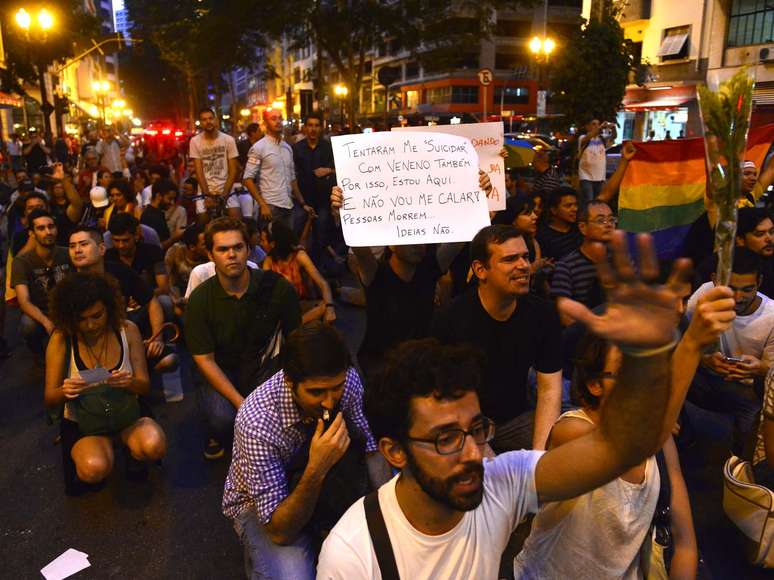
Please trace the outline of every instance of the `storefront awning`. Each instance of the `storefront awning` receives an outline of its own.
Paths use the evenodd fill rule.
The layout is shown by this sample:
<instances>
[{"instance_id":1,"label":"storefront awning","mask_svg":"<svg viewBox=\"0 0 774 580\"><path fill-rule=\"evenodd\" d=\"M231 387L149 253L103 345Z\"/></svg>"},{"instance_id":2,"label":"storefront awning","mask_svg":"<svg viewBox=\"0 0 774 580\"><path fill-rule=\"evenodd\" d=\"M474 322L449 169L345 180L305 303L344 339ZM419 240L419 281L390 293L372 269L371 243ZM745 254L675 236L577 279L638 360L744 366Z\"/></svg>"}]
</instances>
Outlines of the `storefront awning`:
<instances>
[{"instance_id":1,"label":"storefront awning","mask_svg":"<svg viewBox=\"0 0 774 580\"><path fill-rule=\"evenodd\" d=\"M9 108L22 107L23 102L22 98L0 91L0 108Z\"/></svg>"},{"instance_id":2,"label":"storefront awning","mask_svg":"<svg viewBox=\"0 0 774 580\"><path fill-rule=\"evenodd\" d=\"M642 111L675 110L683 106L694 98L687 97L664 97L666 98L661 98L629 104L624 106L624 110L633 112Z\"/></svg>"}]
</instances>

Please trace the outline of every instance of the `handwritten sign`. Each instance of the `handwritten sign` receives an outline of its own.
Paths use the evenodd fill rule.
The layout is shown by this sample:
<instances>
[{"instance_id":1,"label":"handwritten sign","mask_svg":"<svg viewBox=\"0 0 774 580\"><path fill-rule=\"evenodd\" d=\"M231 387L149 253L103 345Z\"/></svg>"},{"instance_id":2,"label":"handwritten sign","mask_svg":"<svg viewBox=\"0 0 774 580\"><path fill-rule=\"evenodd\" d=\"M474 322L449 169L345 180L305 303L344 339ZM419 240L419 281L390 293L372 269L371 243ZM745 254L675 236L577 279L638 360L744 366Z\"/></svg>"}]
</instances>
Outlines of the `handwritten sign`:
<instances>
[{"instance_id":1,"label":"handwritten sign","mask_svg":"<svg viewBox=\"0 0 774 580\"><path fill-rule=\"evenodd\" d=\"M419 132L413 133L382 132L369 134L338 136L331 138L338 180L345 200L341 210L341 220L346 243L352 247L470 241L479 230L489 224L486 196L478 187L478 156L470 141L458 136Z\"/></svg>"},{"instance_id":2,"label":"handwritten sign","mask_svg":"<svg viewBox=\"0 0 774 580\"><path fill-rule=\"evenodd\" d=\"M490 211L498 211L504 209L507 195L505 185L505 173L504 160L500 154L504 146L503 124L496 122L450 125L438 125L430 127L413 126L409 127L393 127L392 131L427 131L461 136L470 139L479 157L480 169L489 175L493 187L488 198Z\"/></svg>"}]
</instances>

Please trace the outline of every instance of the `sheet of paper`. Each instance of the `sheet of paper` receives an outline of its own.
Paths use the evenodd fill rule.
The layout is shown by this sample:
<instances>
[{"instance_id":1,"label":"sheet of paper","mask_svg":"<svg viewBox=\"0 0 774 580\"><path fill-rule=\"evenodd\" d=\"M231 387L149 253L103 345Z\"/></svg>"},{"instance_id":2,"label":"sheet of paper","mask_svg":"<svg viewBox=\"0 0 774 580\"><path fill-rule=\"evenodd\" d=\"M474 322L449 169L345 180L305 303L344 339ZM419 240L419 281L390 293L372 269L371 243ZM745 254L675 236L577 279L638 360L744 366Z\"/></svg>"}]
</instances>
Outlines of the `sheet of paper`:
<instances>
[{"instance_id":1,"label":"sheet of paper","mask_svg":"<svg viewBox=\"0 0 774 580\"><path fill-rule=\"evenodd\" d=\"M46 566L40 570L46 580L62 580L90 566L87 554L74 549L70 548Z\"/></svg>"},{"instance_id":2,"label":"sheet of paper","mask_svg":"<svg viewBox=\"0 0 774 580\"><path fill-rule=\"evenodd\" d=\"M479 230L490 224L486 195L478 187L478 156L469 139L453 135L421 132L380 132L332 137L338 184L343 190L344 201L341 212L341 220L346 243L354 247L455 242L469 242Z\"/></svg>"},{"instance_id":3,"label":"sheet of paper","mask_svg":"<svg viewBox=\"0 0 774 580\"><path fill-rule=\"evenodd\" d=\"M493 188L488 198L490 212L505 209L507 194L505 186L505 169L504 160L500 153L504 146L504 135L503 124L498 122L450 125L393 127L391 131L419 131L450 134L464 137L470 140L479 156L479 168L489 175Z\"/></svg>"},{"instance_id":4,"label":"sheet of paper","mask_svg":"<svg viewBox=\"0 0 774 580\"><path fill-rule=\"evenodd\" d=\"M87 369L79 371L81 377L89 386L94 385L103 384L112 375L107 369L100 367L91 369Z\"/></svg>"}]
</instances>

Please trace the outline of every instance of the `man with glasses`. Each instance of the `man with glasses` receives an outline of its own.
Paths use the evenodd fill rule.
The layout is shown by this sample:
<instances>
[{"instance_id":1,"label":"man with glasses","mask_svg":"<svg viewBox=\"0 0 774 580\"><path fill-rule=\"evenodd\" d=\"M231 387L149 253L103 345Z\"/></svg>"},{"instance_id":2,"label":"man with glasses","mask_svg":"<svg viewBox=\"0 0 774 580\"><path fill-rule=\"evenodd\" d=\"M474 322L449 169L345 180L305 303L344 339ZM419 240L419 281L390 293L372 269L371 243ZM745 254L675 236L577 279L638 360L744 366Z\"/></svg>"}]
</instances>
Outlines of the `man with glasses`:
<instances>
[{"instance_id":1,"label":"man with glasses","mask_svg":"<svg viewBox=\"0 0 774 580\"><path fill-rule=\"evenodd\" d=\"M578 225L583 241L578 249L573 251L558 262L552 279L551 294L557 301L557 306L563 323L567 324L570 322L562 312L562 306L569 299L582 303L591 309L605 301L600 288L597 283L596 262L591 258L593 245L600 243L606 246L610 243L617 224L617 220L608 204L599 200L592 200L580 210Z\"/></svg>"},{"instance_id":2,"label":"man with glasses","mask_svg":"<svg viewBox=\"0 0 774 580\"><path fill-rule=\"evenodd\" d=\"M36 209L27 216L27 222L31 237L35 242L32 250L21 253L14 258L11 276L11 286L15 289L22 315L20 322L20 331L32 351L40 355L44 353L49 337L54 329L54 324L47 316L49 294L53 288L66 274L70 269L69 252L64 248L56 245L57 229L54 219L48 212L42 209Z\"/></svg>"},{"instance_id":3,"label":"man with glasses","mask_svg":"<svg viewBox=\"0 0 774 580\"><path fill-rule=\"evenodd\" d=\"M283 348L283 369L253 391L241 406L235 420L233 458L226 481L223 500L223 511L234 523L244 547L247 578L283 578L305 580L314 578L314 564L319 546L318 531L330 529L352 503L366 492L369 476L374 489L388 480L391 474L377 448L363 410L363 388L343 337L331 326L321 323L310 323L292 332Z\"/></svg>"},{"instance_id":4,"label":"man with glasses","mask_svg":"<svg viewBox=\"0 0 774 580\"><path fill-rule=\"evenodd\" d=\"M294 198L309 216L316 216L314 209L307 204L298 186L292 148L282 137L283 120L281 112L276 109L267 109L263 115L266 132L265 136L259 140L250 148L243 176L245 186L259 206L260 218L268 222L274 220L282 221L288 228L293 229L293 200Z\"/></svg>"},{"instance_id":5,"label":"man with glasses","mask_svg":"<svg viewBox=\"0 0 774 580\"><path fill-rule=\"evenodd\" d=\"M621 232L614 242L615 264L599 270L610 290L610 306L606 315L596 316L577 302L572 313L598 336L618 346L623 354L618 385L602 411L600 428L548 451L514 451L485 461L486 444L493 436L491 422L482 412L477 394L481 381L479 354L465 346L443 346L432 339L404 343L386 362L384 373L366 392L366 413L383 457L401 473L373 493L353 504L327 537L320 555L316 578L350 580L389 578L464 580L472 578L497 578L501 556L513 531L526 513L534 513L540 504L576 497L610 481L655 452L665 440L682 404L685 389L670 390L669 366L675 335L678 296L671 287L649 285L659 272L651 241L645 236L640 242L642 280L636 276L625 249L625 237ZM684 358L685 367L697 364L699 349ZM675 279L682 281L687 275L686 263L678 265Z\"/></svg>"}]
</instances>

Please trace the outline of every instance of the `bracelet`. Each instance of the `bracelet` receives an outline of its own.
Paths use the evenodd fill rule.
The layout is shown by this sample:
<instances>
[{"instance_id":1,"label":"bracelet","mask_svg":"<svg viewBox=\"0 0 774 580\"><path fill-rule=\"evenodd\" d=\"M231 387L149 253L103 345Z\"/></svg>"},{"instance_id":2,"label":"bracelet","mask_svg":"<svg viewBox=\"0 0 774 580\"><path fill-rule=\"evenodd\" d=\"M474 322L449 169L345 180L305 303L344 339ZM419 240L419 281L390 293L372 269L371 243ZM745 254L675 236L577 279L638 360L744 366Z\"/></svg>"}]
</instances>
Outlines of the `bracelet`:
<instances>
[{"instance_id":1,"label":"bracelet","mask_svg":"<svg viewBox=\"0 0 774 580\"><path fill-rule=\"evenodd\" d=\"M621 345L617 345L623 353L629 356L639 358L645 358L654 356L668 352L675 348L681 337L679 331L675 328L673 340L666 344L658 347L647 349L643 349L635 347L628 347Z\"/></svg>"}]
</instances>

